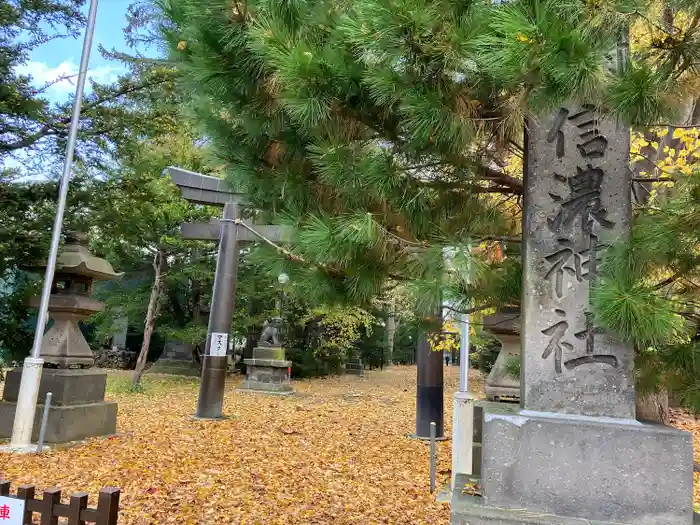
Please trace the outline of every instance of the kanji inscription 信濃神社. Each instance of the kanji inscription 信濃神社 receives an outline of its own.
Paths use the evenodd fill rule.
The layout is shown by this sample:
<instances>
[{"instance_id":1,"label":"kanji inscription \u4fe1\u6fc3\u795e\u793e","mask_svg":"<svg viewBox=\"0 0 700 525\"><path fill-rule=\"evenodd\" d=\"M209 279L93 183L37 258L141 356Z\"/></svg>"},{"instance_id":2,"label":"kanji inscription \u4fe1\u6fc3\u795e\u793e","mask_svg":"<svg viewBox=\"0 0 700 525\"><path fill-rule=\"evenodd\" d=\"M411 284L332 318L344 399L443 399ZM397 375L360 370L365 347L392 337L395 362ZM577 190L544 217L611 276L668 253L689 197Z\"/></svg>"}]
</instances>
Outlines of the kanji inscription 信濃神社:
<instances>
[{"instance_id":1,"label":"kanji inscription \u4fe1\u6fc3\u795e\u793e","mask_svg":"<svg viewBox=\"0 0 700 525\"><path fill-rule=\"evenodd\" d=\"M597 327L590 306L590 290L597 283L598 270L606 249L629 230L631 205L628 164L629 146L629 131L612 120L603 117L591 106L567 106L554 111L548 118L528 122L525 192L524 333L523 401L526 409L624 417L632 417L634 408L631 348L614 340ZM601 398L604 394L614 399L614 404Z\"/></svg>"}]
</instances>

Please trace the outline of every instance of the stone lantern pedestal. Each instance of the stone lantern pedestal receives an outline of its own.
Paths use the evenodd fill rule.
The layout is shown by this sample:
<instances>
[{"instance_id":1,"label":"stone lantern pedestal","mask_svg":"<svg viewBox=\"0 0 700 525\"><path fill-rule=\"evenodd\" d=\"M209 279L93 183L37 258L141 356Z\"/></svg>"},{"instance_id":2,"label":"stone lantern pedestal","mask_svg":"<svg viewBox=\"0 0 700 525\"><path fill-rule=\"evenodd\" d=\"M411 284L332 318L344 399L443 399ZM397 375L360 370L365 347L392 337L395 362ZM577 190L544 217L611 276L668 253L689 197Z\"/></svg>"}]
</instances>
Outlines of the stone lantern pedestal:
<instances>
[{"instance_id":1,"label":"stone lantern pedestal","mask_svg":"<svg viewBox=\"0 0 700 525\"><path fill-rule=\"evenodd\" d=\"M52 392L52 402L48 417L45 440L50 443L64 443L89 437L113 434L116 430L117 403L104 401L107 375L104 371L93 368L94 358L91 350L79 328L78 322L95 312L103 311L104 304L89 297L94 279L103 280L119 278L121 274L115 273L108 262L92 255L82 243L86 240L85 235L73 234L68 237L63 253L58 258L49 306L49 315L53 323L43 337L40 355L44 363L32 436L32 440L37 440L43 411L43 403L48 392ZM21 367L7 373L0 410L0 437L11 437L22 372ZM33 298L31 305L38 306L39 298Z\"/></svg>"},{"instance_id":2,"label":"stone lantern pedestal","mask_svg":"<svg viewBox=\"0 0 700 525\"><path fill-rule=\"evenodd\" d=\"M517 308L510 311L499 312L494 315L485 317L483 321L484 329L492 334L500 341L502 345L496 360L486 380L484 389L488 399L492 401L510 400L517 402L520 398L520 380L509 375L507 371L507 364L512 359L520 359L521 350L520 329L520 313Z\"/></svg>"}]
</instances>

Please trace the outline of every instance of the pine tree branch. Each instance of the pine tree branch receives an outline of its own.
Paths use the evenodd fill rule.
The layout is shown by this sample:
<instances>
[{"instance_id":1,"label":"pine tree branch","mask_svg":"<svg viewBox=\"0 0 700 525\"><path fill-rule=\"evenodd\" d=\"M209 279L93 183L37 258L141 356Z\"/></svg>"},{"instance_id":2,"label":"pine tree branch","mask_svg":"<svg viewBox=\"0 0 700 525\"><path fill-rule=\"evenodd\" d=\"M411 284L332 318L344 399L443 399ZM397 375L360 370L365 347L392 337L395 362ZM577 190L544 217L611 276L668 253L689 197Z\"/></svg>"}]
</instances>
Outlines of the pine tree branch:
<instances>
[{"instance_id":1,"label":"pine tree branch","mask_svg":"<svg viewBox=\"0 0 700 525\"><path fill-rule=\"evenodd\" d=\"M681 125L677 124L665 123L656 123L652 124L645 124L644 127L669 127L679 129L692 129L699 128L700 125L696 124Z\"/></svg>"},{"instance_id":2,"label":"pine tree branch","mask_svg":"<svg viewBox=\"0 0 700 525\"><path fill-rule=\"evenodd\" d=\"M327 265L322 263L311 263L302 257L297 255L277 244L245 223L244 223L242 219L235 219L234 222L237 225L246 229L261 240L276 250L280 254L286 258L296 263L308 266L312 264L325 272L338 275L343 273L340 270L331 268Z\"/></svg>"},{"instance_id":3,"label":"pine tree branch","mask_svg":"<svg viewBox=\"0 0 700 525\"><path fill-rule=\"evenodd\" d=\"M668 278L658 283L652 287L653 290L657 290L661 289L670 284L671 284L681 277L686 271L685 270L677 272Z\"/></svg>"},{"instance_id":4,"label":"pine tree branch","mask_svg":"<svg viewBox=\"0 0 700 525\"><path fill-rule=\"evenodd\" d=\"M477 307L473 307L466 310L458 310L451 306L447 305L443 305L443 308L454 312L460 314L467 315L479 312L491 308L495 308L495 305L489 304L485 304L487 305L482 305Z\"/></svg>"},{"instance_id":5,"label":"pine tree branch","mask_svg":"<svg viewBox=\"0 0 700 525\"><path fill-rule=\"evenodd\" d=\"M51 124L44 124L38 131L12 143L4 144L0 144L0 151L5 152L9 152L28 147L34 144L39 140L45 137L59 134L61 132L51 129Z\"/></svg>"},{"instance_id":6,"label":"pine tree branch","mask_svg":"<svg viewBox=\"0 0 700 525\"><path fill-rule=\"evenodd\" d=\"M670 175L674 175L675 173L664 169L659 166L658 165L654 160L647 156L643 154L639 153L632 153L632 155L636 156L648 161L649 162L657 169L662 172Z\"/></svg>"},{"instance_id":7,"label":"pine tree branch","mask_svg":"<svg viewBox=\"0 0 700 525\"><path fill-rule=\"evenodd\" d=\"M518 243L522 243L522 237L497 236L496 236L486 236L482 237L478 237L473 240L480 241L496 241L501 242Z\"/></svg>"},{"instance_id":8,"label":"pine tree branch","mask_svg":"<svg viewBox=\"0 0 700 525\"><path fill-rule=\"evenodd\" d=\"M513 177L484 166L482 168L482 172L479 176L479 179L492 182L511 190L510 193L519 194L523 194L523 186L522 181Z\"/></svg>"}]
</instances>

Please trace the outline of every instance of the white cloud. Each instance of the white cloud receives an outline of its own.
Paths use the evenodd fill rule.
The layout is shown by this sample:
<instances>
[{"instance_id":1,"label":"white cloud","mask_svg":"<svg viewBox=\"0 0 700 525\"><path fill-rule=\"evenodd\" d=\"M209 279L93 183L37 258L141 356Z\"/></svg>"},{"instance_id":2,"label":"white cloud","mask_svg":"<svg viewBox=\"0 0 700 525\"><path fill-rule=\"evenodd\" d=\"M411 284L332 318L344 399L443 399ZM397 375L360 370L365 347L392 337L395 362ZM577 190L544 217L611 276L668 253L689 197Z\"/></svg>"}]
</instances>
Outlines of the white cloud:
<instances>
[{"instance_id":1,"label":"white cloud","mask_svg":"<svg viewBox=\"0 0 700 525\"><path fill-rule=\"evenodd\" d=\"M78 73L78 65L71 61L65 61L54 67L39 61L31 61L17 67L15 71L19 74L31 76L33 85L40 89L48 84L53 83L44 93L51 99L64 99L69 94L74 92ZM119 74L124 72L123 68L118 66L105 65L88 69L88 78L100 83L107 83L115 80ZM85 85L89 90L89 82Z\"/></svg>"}]
</instances>

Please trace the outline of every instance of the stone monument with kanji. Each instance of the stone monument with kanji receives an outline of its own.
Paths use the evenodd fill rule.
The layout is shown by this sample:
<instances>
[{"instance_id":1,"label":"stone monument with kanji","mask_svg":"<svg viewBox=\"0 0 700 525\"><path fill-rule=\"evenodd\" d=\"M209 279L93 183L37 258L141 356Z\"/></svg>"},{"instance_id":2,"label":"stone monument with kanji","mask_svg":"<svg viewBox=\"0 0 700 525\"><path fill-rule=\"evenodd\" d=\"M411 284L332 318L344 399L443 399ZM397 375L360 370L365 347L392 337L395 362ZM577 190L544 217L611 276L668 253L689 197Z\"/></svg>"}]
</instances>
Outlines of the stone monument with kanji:
<instances>
[{"instance_id":1,"label":"stone monument with kanji","mask_svg":"<svg viewBox=\"0 0 700 525\"><path fill-rule=\"evenodd\" d=\"M465 480L477 495L467 496L459 485L455 487L452 504L452 523L463 525L615 525L691 525L693 521L693 451L691 434L673 428L639 422L635 418L634 348L600 329L590 306L590 291L598 283L601 259L610 244L627 239L631 224L631 192L629 164L629 129L601 116L592 106L570 104L538 119L532 119L527 126L524 194L521 390L521 410L511 411L488 406L483 407L480 480Z\"/></svg>"}]
</instances>

